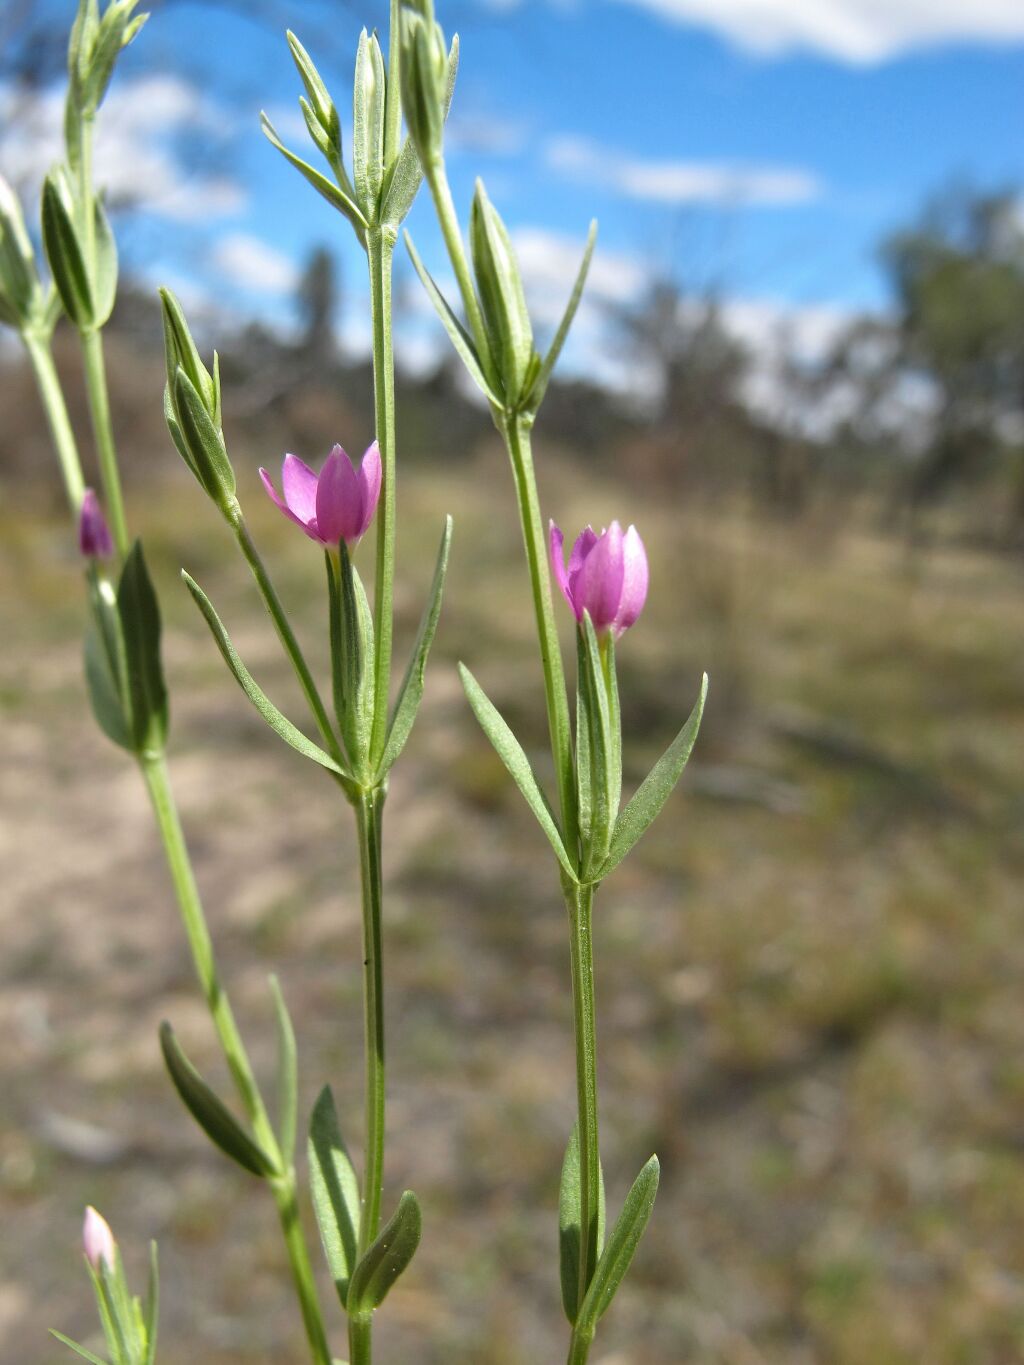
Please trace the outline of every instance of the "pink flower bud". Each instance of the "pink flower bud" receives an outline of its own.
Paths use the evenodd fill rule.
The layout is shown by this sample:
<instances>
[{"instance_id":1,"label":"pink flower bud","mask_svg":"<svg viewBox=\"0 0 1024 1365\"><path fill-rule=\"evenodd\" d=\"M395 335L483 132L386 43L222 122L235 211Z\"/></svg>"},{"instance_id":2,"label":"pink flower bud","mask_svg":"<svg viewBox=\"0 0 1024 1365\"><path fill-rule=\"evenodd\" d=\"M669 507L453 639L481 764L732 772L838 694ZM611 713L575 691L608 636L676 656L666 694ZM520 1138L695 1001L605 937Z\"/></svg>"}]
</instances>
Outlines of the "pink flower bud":
<instances>
[{"instance_id":1,"label":"pink flower bud","mask_svg":"<svg viewBox=\"0 0 1024 1365\"><path fill-rule=\"evenodd\" d=\"M284 514L301 526L308 536L326 547L337 546L342 539L351 548L362 538L372 521L380 494L382 476L381 455L375 440L365 453L358 472L340 445L335 444L318 477L299 457L289 454L284 457L282 472L283 497L278 494L267 471L261 467L259 472L267 493Z\"/></svg>"},{"instance_id":2,"label":"pink flower bud","mask_svg":"<svg viewBox=\"0 0 1024 1365\"><path fill-rule=\"evenodd\" d=\"M114 548L110 532L97 496L93 489L87 487L82 500L79 517L79 544L82 555L89 558L109 559L113 554Z\"/></svg>"},{"instance_id":3,"label":"pink flower bud","mask_svg":"<svg viewBox=\"0 0 1024 1365\"><path fill-rule=\"evenodd\" d=\"M610 630L615 640L636 621L645 603L648 587L648 563L643 543L632 524L624 534L617 520L598 536L589 525L579 536L572 549L567 568L564 561L563 534L552 520L550 524L550 546L552 567L557 583L579 622L587 611L597 634Z\"/></svg>"},{"instance_id":4,"label":"pink flower bud","mask_svg":"<svg viewBox=\"0 0 1024 1365\"><path fill-rule=\"evenodd\" d=\"M98 1272L102 1261L112 1270L115 1266L115 1242L110 1228L106 1221L92 1206L88 1206L85 1212L83 1231L83 1244L86 1257L94 1270Z\"/></svg>"}]
</instances>

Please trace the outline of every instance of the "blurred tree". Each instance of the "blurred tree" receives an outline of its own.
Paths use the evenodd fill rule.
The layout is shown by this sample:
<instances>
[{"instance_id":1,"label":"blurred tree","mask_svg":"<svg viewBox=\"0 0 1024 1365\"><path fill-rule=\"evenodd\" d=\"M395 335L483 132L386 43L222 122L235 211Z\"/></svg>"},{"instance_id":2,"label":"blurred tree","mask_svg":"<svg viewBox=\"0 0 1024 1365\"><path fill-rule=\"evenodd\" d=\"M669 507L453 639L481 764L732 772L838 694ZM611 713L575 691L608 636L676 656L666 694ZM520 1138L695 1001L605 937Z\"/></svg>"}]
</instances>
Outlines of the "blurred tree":
<instances>
[{"instance_id":1,"label":"blurred tree","mask_svg":"<svg viewBox=\"0 0 1024 1365\"><path fill-rule=\"evenodd\" d=\"M299 337L298 348L307 366L319 374L330 367L335 357L336 348L334 328L339 309L338 265L335 258L327 248L319 246L312 249L300 278L297 290L297 312L299 320Z\"/></svg>"},{"instance_id":2,"label":"blurred tree","mask_svg":"<svg viewBox=\"0 0 1024 1365\"><path fill-rule=\"evenodd\" d=\"M882 248L899 309L900 358L906 371L924 376L935 390L935 416L931 440L912 471L911 494L916 503L935 497L954 483L979 476L1000 458L1008 465L1008 448L1020 444L1024 413L1024 222L1020 199L1010 192L980 195L956 189L929 204L918 226L892 236ZM1024 487L1015 491L1014 516L1024 526Z\"/></svg>"}]
</instances>

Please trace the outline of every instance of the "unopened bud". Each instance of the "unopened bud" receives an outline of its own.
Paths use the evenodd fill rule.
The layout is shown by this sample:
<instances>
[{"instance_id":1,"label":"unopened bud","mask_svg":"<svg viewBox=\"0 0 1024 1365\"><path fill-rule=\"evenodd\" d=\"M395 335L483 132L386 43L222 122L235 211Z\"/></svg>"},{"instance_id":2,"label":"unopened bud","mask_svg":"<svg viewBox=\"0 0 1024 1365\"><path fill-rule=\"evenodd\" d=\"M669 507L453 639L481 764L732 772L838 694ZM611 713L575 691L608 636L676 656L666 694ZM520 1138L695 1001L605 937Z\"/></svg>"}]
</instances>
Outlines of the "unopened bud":
<instances>
[{"instance_id":1,"label":"unopened bud","mask_svg":"<svg viewBox=\"0 0 1024 1365\"><path fill-rule=\"evenodd\" d=\"M108 559L115 553L110 531L95 491L87 487L82 500L79 517L79 545L82 555L91 559Z\"/></svg>"},{"instance_id":2,"label":"unopened bud","mask_svg":"<svg viewBox=\"0 0 1024 1365\"><path fill-rule=\"evenodd\" d=\"M83 1231L83 1246L86 1257L93 1269L98 1273L103 1263L112 1271L116 1264L116 1244L111 1230L107 1222L92 1206L87 1206L85 1213Z\"/></svg>"}]
</instances>

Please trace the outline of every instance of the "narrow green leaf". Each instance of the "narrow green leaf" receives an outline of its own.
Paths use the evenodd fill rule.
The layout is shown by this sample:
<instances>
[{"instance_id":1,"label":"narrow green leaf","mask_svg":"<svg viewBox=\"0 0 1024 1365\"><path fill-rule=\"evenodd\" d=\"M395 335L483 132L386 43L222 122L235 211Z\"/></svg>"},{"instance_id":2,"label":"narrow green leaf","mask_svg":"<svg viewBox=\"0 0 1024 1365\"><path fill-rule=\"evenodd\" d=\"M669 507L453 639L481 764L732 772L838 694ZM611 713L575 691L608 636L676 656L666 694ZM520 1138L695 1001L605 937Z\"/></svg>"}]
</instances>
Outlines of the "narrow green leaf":
<instances>
[{"instance_id":1,"label":"narrow green leaf","mask_svg":"<svg viewBox=\"0 0 1024 1365\"><path fill-rule=\"evenodd\" d=\"M349 1288L349 1314L373 1311L381 1304L391 1288L410 1263L418 1246L422 1230L422 1215L419 1202L414 1193L407 1190L402 1195L395 1213L366 1252L356 1267Z\"/></svg>"},{"instance_id":2,"label":"narrow green leaf","mask_svg":"<svg viewBox=\"0 0 1024 1365\"><path fill-rule=\"evenodd\" d=\"M276 974L270 974L269 982L274 1001L278 1038L278 1059L277 1078L278 1100L278 1135L282 1153L283 1164L289 1167L294 1157L297 1122L297 1051L293 1025Z\"/></svg>"},{"instance_id":3,"label":"narrow green leaf","mask_svg":"<svg viewBox=\"0 0 1024 1365\"><path fill-rule=\"evenodd\" d=\"M58 187L58 177L64 173L59 169L50 174L44 183L42 201L42 232L45 251L52 275L66 313L74 325L80 329L90 327L93 322L93 304L86 266L69 208Z\"/></svg>"},{"instance_id":4,"label":"narrow green leaf","mask_svg":"<svg viewBox=\"0 0 1024 1365\"><path fill-rule=\"evenodd\" d=\"M548 351L540 367L536 379L529 392L526 402L529 411L535 414L544 397L554 369L563 348L580 302L589 270L597 236L597 221L592 219L589 230L584 254L567 307Z\"/></svg>"},{"instance_id":5,"label":"narrow green leaf","mask_svg":"<svg viewBox=\"0 0 1024 1365\"><path fill-rule=\"evenodd\" d=\"M661 757L620 815L616 823L608 856L599 871L597 880L602 879L622 861L658 815L678 781L693 749L702 717L708 689L708 677L704 674L698 699L686 722L670 746Z\"/></svg>"},{"instance_id":6,"label":"narrow green leaf","mask_svg":"<svg viewBox=\"0 0 1024 1365\"><path fill-rule=\"evenodd\" d=\"M341 189L285 146L265 113L261 113L261 127L265 136L277 149L331 205L343 213L353 225L362 243L368 224L357 204Z\"/></svg>"},{"instance_id":7,"label":"narrow green leaf","mask_svg":"<svg viewBox=\"0 0 1024 1365\"><path fill-rule=\"evenodd\" d=\"M86 1348L65 1335L56 1329L50 1328L49 1332L54 1338L78 1354L92 1365L109 1365L106 1361L94 1354Z\"/></svg>"},{"instance_id":8,"label":"narrow green leaf","mask_svg":"<svg viewBox=\"0 0 1024 1365\"><path fill-rule=\"evenodd\" d=\"M373 720L374 666L375 646L372 616L361 579L354 567L346 545L342 542L340 548L340 581L339 588L342 706L339 718L350 760L356 773L362 777L367 767L369 743Z\"/></svg>"},{"instance_id":9,"label":"narrow green leaf","mask_svg":"<svg viewBox=\"0 0 1024 1365\"><path fill-rule=\"evenodd\" d=\"M236 489L236 479L221 430L216 426L202 395L180 364L173 375L172 396L174 413L178 421L181 436L191 456L191 462L201 485L210 497L225 511L232 505Z\"/></svg>"},{"instance_id":10,"label":"narrow green leaf","mask_svg":"<svg viewBox=\"0 0 1024 1365\"><path fill-rule=\"evenodd\" d=\"M125 562L118 588L117 599L123 637L127 672L127 694L130 705L132 737L136 752L160 749L165 742L168 728L168 702L160 654L161 621L157 599L146 565L140 540L136 540Z\"/></svg>"},{"instance_id":11,"label":"narrow green leaf","mask_svg":"<svg viewBox=\"0 0 1024 1365\"><path fill-rule=\"evenodd\" d=\"M524 751L507 724L487 697L468 669L460 663L459 668L460 676L469 701L479 723L533 811L536 818L549 841L563 869L573 882L578 882L579 878L567 854L557 822L548 801L539 785Z\"/></svg>"},{"instance_id":12,"label":"narrow green leaf","mask_svg":"<svg viewBox=\"0 0 1024 1365\"><path fill-rule=\"evenodd\" d=\"M328 1085L320 1093L311 1114L308 1147L311 1195L327 1263L343 1307L347 1305L349 1282L356 1262L360 1219L360 1198L357 1178L341 1135L332 1093Z\"/></svg>"},{"instance_id":13,"label":"narrow green leaf","mask_svg":"<svg viewBox=\"0 0 1024 1365\"><path fill-rule=\"evenodd\" d=\"M580 1180L578 1122L573 1128L564 1156L559 1193L559 1242L561 1287L563 1307L570 1325L576 1322L579 1303L579 1264L582 1222ZM605 1232L606 1205L603 1169L600 1176L598 1214L598 1257L603 1249Z\"/></svg>"},{"instance_id":14,"label":"narrow green leaf","mask_svg":"<svg viewBox=\"0 0 1024 1365\"><path fill-rule=\"evenodd\" d=\"M462 360L473 380L492 404L499 408L504 405L486 379L484 371L484 363L477 353L473 342L465 328L444 297L433 278L424 266L407 231L405 237L406 246L415 269L456 351Z\"/></svg>"},{"instance_id":15,"label":"narrow green leaf","mask_svg":"<svg viewBox=\"0 0 1024 1365\"><path fill-rule=\"evenodd\" d=\"M614 771L616 746L612 734L610 707L601 650L589 613L585 613L577 634L579 670L582 681L583 714L579 718L578 733L586 727L587 733L586 749L590 768L589 790L590 808L590 822L583 876L588 877L606 858L617 813L618 798Z\"/></svg>"},{"instance_id":16,"label":"narrow green leaf","mask_svg":"<svg viewBox=\"0 0 1024 1365\"><path fill-rule=\"evenodd\" d=\"M97 197L94 201L95 245L95 273L92 285L92 293L95 300L95 325L102 326L109 320L115 304L118 278L118 260L116 243L102 201Z\"/></svg>"},{"instance_id":17,"label":"narrow green leaf","mask_svg":"<svg viewBox=\"0 0 1024 1365\"><path fill-rule=\"evenodd\" d=\"M264 1151L244 1130L234 1115L206 1083L181 1049L170 1024L165 1021L160 1025L160 1043L167 1069L182 1101L212 1142L245 1169L257 1176L266 1177L278 1174L275 1165Z\"/></svg>"},{"instance_id":18,"label":"narrow green leaf","mask_svg":"<svg viewBox=\"0 0 1024 1365\"><path fill-rule=\"evenodd\" d=\"M101 729L112 741L128 751L133 749L128 702L127 667L121 623L116 596L110 583L92 568L89 573L89 594L90 616L86 631L84 646L85 673L93 713Z\"/></svg>"},{"instance_id":19,"label":"narrow green leaf","mask_svg":"<svg viewBox=\"0 0 1024 1365\"><path fill-rule=\"evenodd\" d=\"M286 39L297 70L306 90L311 109L324 132L340 148L340 120L333 100L308 53L293 31L288 30L286 34Z\"/></svg>"},{"instance_id":20,"label":"narrow green leaf","mask_svg":"<svg viewBox=\"0 0 1024 1365\"><path fill-rule=\"evenodd\" d=\"M216 394L214 381L202 361L179 301L169 288L161 287L159 291L164 336L166 369L169 384L173 382L179 366L183 370L195 389L200 393L209 412L216 408ZM169 401L165 401L165 416ZM219 426L219 420L215 417L215 423Z\"/></svg>"},{"instance_id":21,"label":"narrow green leaf","mask_svg":"<svg viewBox=\"0 0 1024 1365\"><path fill-rule=\"evenodd\" d=\"M343 768L328 754L310 740L271 703L247 670L234 648L221 621L207 596L187 572L182 571L183 579L204 617L225 661L240 687L266 722L281 738L298 752L336 775L347 776Z\"/></svg>"},{"instance_id":22,"label":"narrow green leaf","mask_svg":"<svg viewBox=\"0 0 1024 1365\"><path fill-rule=\"evenodd\" d=\"M634 1182L609 1237L607 1246L599 1260L579 1313L578 1322L585 1330L592 1330L609 1305L628 1271L651 1214L659 1182L660 1168L657 1156L652 1156Z\"/></svg>"},{"instance_id":23,"label":"narrow green leaf","mask_svg":"<svg viewBox=\"0 0 1024 1365\"><path fill-rule=\"evenodd\" d=\"M449 556L453 524L452 518L447 516L437 558L428 603L421 620L415 645L400 688L378 773L378 780L388 772L402 751L412 729L424 691L425 672L440 613Z\"/></svg>"},{"instance_id":24,"label":"narrow green leaf","mask_svg":"<svg viewBox=\"0 0 1024 1365\"><path fill-rule=\"evenodd\" d=\"M157 1345L159 1312L159 1273L157 1244L155 1240L150 1242L150 1265L146 1297L142 1313L142 1320L146 1343L144 1365L154 1365Z\"/></svg>"}]
</instances>

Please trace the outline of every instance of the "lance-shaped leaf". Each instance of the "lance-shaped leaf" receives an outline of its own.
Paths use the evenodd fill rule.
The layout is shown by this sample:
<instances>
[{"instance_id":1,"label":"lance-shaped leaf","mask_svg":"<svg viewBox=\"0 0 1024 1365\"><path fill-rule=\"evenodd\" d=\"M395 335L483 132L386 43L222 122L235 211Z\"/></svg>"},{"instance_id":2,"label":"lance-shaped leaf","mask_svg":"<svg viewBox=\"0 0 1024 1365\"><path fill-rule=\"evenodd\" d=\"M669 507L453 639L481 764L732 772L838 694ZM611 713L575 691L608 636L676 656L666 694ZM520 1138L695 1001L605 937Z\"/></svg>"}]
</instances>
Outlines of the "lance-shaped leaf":
<instances>
[{"instance_id":1,"label":"lance-shaped leaf","mask_svg":"<svg viewBox=\"0 0 1024 1365\"><path fill-rule=\"evenodd\" d=\"M551 376L563 348L580 302L590 266L597 235L597 220L591 221L584 254L567 307L548 351L541 364L536 378L527 396L526 405L528 411L535 414L540 406L550 381Z\"/></svg>"},{"instance_id":2,"label":"lance-shaped leaf","mask_svg":"<svg viewBox=\"0 0 1024 1365\"><path fill-rule=\"evenodd\" d=\"M496 387L490 383L485 374L485 364L489 368L491 363L489 359L485 362L481 359L469 334L444 297L433 278L424 266L407 231L404 235L407 249L415 269L455 349L473 380L492 404L501 410L504 401L497 396Z\"/></svg>"},{"instance_id":3,"label":"lance-shaped leaf","mask_svg":"<svg viewBox=\"0 0 1024 1365\"><path fill-rule=\"evenodd\" d=\"M217 406L217 385L202 361L179 301L170 289L162 286L159 290L164 335L165 355L168 383L173 383L179 366L192 384L201 396L208 413L215 414Z\"/></svg>"},{"instance_id":4,"label":"lance-shaped leaf","mask_svg":"<svg viewBox=\"0 0 1024 1365\"><path fill-rule=\"evenodd\" d=\"M594 1275L579 1312L576 1325L585 1332L592 1331L598 1320L607 1309L630 1267L640 1240L649 1220L659 1183L660 1168L657 1156L652 1156L641 1171L628 1194L622 1210L609 1236L607 1245L597 1264Z\"/></svg>"},{"instance_id":5,"label":"lance-shaped leaf","mask_svg":"<svg viewBox=\"0 0 1024 1365\"><path fill-rule=\"evenodd\" d=\"M347 1305L349 1283L356 1263L361 1210L358 1181L340 1132L333 1096L329 1086L325 1086L318 1097L311 1115L308 1145L311 1195L328 1267L343 1307Z\"/></svg>"},{"instance_id":6,"label":"lance-shaped leaf","mask_svg":"<svg viewBox=\"0 0 1024 1365\"><path fill-rule=\"evenodd\" d=\"M204 490L227 516L235 509L235 476L226 448L223 435L217 426L201 394L180 364L173 375L171 396L174 415L177 419L180 436L190 455L189 463Z\"/></svg>"},{"instance_id":7,"label":"lance-shaped leaf","mask_svg":"<svg viewBox=\"0 0 1024 1365\"><path fill-rule=\"evenodd\" d=\"M258 1176L267 1177L279 1174L274 1162L245 1131L237 1119L203 1079L181 1049L170 1024L165 1021L160 1025L160 1042L166 1066L181 1099L197 1122L214 1144L245 1169Z\"/></svg>"},{"instance_id":8,"label":"lance-shaped leaf","mask_svg":"<svg viewBox=\"0 0 1024 1365\"><path fill-rule=\"evenodd\" d=\"M235 650L219 617L207 596L187 572L183 571L182 577L205 619L225 661L240 687L269 726L288 744L301 754L333 773L344 777L349 775L334 759L310 740L273 705L248 671Z\"/></svg>"},{"instance_id":9,"label":"lance-shaped leaf","mask_svg":"<svg viewBox=\"0 0 1024 1365\"><path fill-rule=\"evenodd\" d=\"M142 1320L146 1343L145 1353L143 1365L154 1365L157 1345L159 1308L159 1281L158 1250L156 1241L150 1241L150 1265L146 1296L142 1309Z\"/></svg>"},{"instance_id":10,"label":"lance-shaped leaf","mask_svg":"<svg viewBox=\"0 0 1024 1365\"><path fill-rule=\"evenodd\" d=\"M678 781L693 749L702 717L708 689L708 678L704 673L698 699L686 722L673 742L661 757L620 815L615 826L607 859L599 870L596 880L601 880L622 861L658 815Z\"/></svg>"},{"instance_id":11,"label":"lance-shaped leaf","mask_svg":"<svg viewBox=\"0 0 1024 1365\"><path fill-rule=\"evenodd\" d=\"M350 1282L347 1308L350 1315L371 1312L381 1304L391 1288L410 1263L419 1244L422 1228L422 1214L418 1199L413 1192L407 1190L402 1195L395 1213L381 1231L357 1265Z\"/></svg>"},{"instance_id":12,"label":"lance-shaped leaf","mask_svg":"<svg viewBox=\"0 0 1024 1365\"><path fill-rule=\"evenodd\" d=\"M69 1348L92 1365L109 1365L106 1361L56 1329L50 1328L50 1333L54 1338Z\"/></svg>"},{"instance_id":13,"label":"lance-shaped leaf","mask_svg":"<svg viewBox=\"0 0 1024 1365\"><path fill-rule=\"evenodd\" d=\"M575 1323L579 1306L579 1267L582 1223L578 1123L574 1127L567 1146L562 1167L559 1197L559 1243L561 1288L563 1307L570 1324ZM604 1177L601 1169L598 1197L597 1255L601 1254L604 1244L606 1209Z\"/></svg>"},{"instance_id":14,"label":"lance-shaped leaf","mask_svg":"<svg viewBox=\"0 0 1024 1365\"><path fill-rule=\"evenodd\" d=\"M383 56L375 34L369 37L363 28L358 44L353 93L353 181L358 202L368 220L377 221L384 172L383 161L386 84Z\"/></svg>"},{"instance_id":15,"label":"lance-shaped leaf","mask_svg":"<svg viewBox=\"0 0 1024 1365\"><path fill-rule=\"evenodd\" d=\"M326 148L316 139L321 149L336 171L335 160L341 164L342 147L340 118L333 100L308 53L294 33L289 30L286 37L293 60L307 93L308 100L303 111L307 108L321 130Z\"/></svg>"},{"instance_id":16,"label":"lance-shaped leaf","mask_svg":"<svg viewBox=\"0 0 1024 1365\"><path fill-rule=\"evenodd\" d=\"M460 663L459 672L467 697L479 723L526 800L550 843L563 869L573 882L580 880L566 850L553 812L534 774L528 758L510 728L490 701L468 669Z\"/></svg>"},{"instance_id":17,"label":"lance-shaped leaf","mask_svg":"<svg viewBox=\"0 0 1024 1365\"><path fill-rule=\"evenodd\" d=\"M276 975L272 973L268 979L274 1002L278 1039L277 1089L278 1093L278 1136L284 1166L290 1166L294 1157L297 1122L297 1051L293 1025Z\"/></svg>"},{"instance_id":18,"label":"lance-shaped leaf","mask_svg":"<svg viewBox=\"0 0 1024 1365\"><path fill-rule=\"evenodd\" d=\"M378 780L388 772L402 751L410 733L423 695L426 665L439 618L448 563L453 523L448 515L442 536L427 606L422 617L415 645L399 693L378 772Z\"/></svg>"},{"instance_id":19,"label":"lance-shaped leaf","mask_svg":"<svg viewBox=\"0 0 1024 1365\"><path fill-rule=\"evenodd\" d=\"M101 327L110 319L116 299L118 272L118 261L116 243L103 205L98 196L94 202L95 242L95 268L92 286L95 308L94 323Z\"/></svg>"},{"instance_id":20,"label":"lance-shaped leaf","mask_svg":"<svg viewBox=\"0 0 1024 1365\"><path fill-rule=\"evenodd\" d=\"M71 192L61 167L47 175L42 194L42 232L45 251L52 275L65 310L72 323L81 330L94 326L93 301L87 269L74 222Z\"/></svg>"},{"instance_id":21,"label":"lance-shaped leaf","mask_svg":"<svg viewBox=\"0 0 1024 1365\"><path fill-rule=\"evenodd\" d=\"M133 744L136 752L163 748L168 728L168 702L160 654L161 623L157 599L146 565L140 541L136 540L125 562L118 588L117 600L125 654L127 689Z\"/></svg>"},{"instance_id":22,"label":"lance-shaped leaf","mask_svg":"<svg viewBox=\"0 0 1024 1365\"><path fill-rule=\"evenodd\" d=\"M94 716L102 731L116 744L130 752L134 748L127 699L127 668L121 625L116 596L110 584L92 569L90 573L90 618L87 626L84 645L85 673L90 700Z\"/></svg>"},{"instance_id":23,"label":"lance-shaped leaf","mask_svg":"<svg viewBox=\"0 0 1024 1365\"><path fill-rule=\"evenodd\" d=\"M266 114L261 112L261 127L265 136L281 153L331 205L343 213L353 225L361 242L365 241L365 231L368 225L362 212L352 198L325 176L288 149L283 143Z\"/></svg>"},{"instance_id":24,"label":"lance-shaped leaf","mask_svg":"<svg viewBox=\"0 0 1024 1365\"><path fill-rule=\"evenodd\" d=\"M422 166L413 138L407 136L391 171L390 181L386 181L383 199L382 219L396 230L408 215L423 178ZM453 95L459 60L459 40L456 34L452 41L448 57L447 82L444 99L444 116L446 121Z\"/></svg>"}]
</instances>

